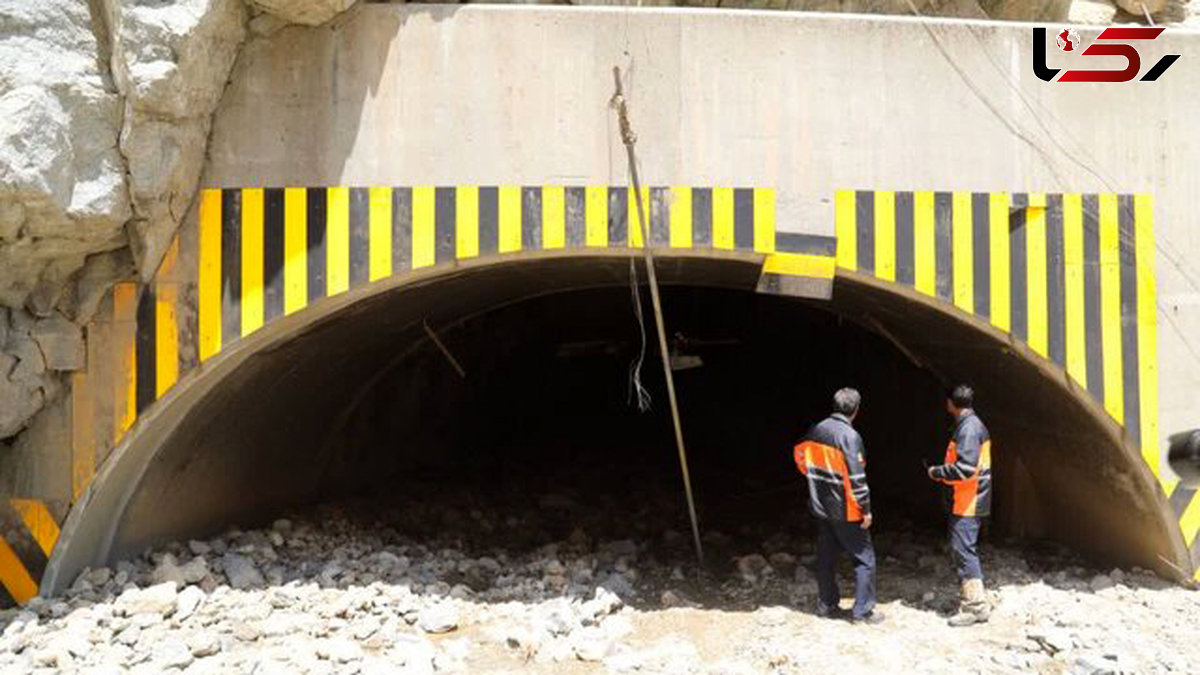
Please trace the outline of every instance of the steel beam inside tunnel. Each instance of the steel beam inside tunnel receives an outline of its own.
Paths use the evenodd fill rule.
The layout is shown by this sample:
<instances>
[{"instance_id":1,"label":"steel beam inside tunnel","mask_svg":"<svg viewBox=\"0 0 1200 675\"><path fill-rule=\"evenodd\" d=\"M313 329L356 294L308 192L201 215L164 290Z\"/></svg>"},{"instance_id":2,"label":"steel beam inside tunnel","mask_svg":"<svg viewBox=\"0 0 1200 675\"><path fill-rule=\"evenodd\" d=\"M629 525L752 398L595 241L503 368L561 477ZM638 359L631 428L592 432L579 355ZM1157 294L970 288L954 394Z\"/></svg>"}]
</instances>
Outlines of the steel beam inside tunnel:
<instances>
[{"instance_id":1,"label":"steel beam inside tunnel","mask_svg":"<svg viewBox=\"0 0 1200 675\"><path fill-rule=\"evenodd\" d=\"M335 428L373 377L424 336L423 322L440 328L523 299L570 290L628 284L628 260L622 256L561 257L540 255L523 260L433 271L417 280L379 282L318 303L306 311L283 318L233 345L192 373L142 417L69 519L42 583L49 592L65 587L84 566L109 563L166 540L202 534L232 524L269 518L277 509L317 499L331 489L326 471L333 459ZM1026 353L1024 346L966 317L954 315L928 299L852 274L842 274L827 309L890 337L902 351L943 379L969 379L987 393L989 417L997 443L998 479L1002 493L1018 481L1013 461L1019 457L1053 536L1106 559L1170 572L1169 563L1187 558L1171 527L1169 510L1154 479L1113 422L1058 371ZM661 260L664 283L754 290L762 267L759 256L732 255L722 258L680 257Z\"/></svg>"}]
</instances>

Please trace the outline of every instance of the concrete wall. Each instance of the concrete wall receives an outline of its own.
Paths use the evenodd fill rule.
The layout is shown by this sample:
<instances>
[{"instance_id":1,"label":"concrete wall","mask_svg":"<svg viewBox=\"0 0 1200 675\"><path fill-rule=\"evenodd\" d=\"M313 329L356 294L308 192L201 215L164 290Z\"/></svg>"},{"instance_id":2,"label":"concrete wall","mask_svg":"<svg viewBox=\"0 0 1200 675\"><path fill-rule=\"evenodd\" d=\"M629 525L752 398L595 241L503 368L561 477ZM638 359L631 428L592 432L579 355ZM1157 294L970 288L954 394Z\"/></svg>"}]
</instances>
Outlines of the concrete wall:
<instances>
[{"instance_id":1,"label":"concrete wall","mask_svg":"<svg viewBox=\"0 0 1200 675\"><path fill-rule=\"evenodd\" d=\"M246 46L216 117L204 186L478 184L619 184L627 178L610 100L614 64L631 73L626 84L644 182L665 185L747 185L776 187L778 230L831 235L834 227L833 191L840 188L1058 192L1147 192L1154 196L1157 251L1160 438L1200 425L1200 275L1186 261L1200 257L1200 229L1194 226L1192 199L1200 190L1200 172L1195 165L1200 134L1200 62L1191 57L1198 35L1174 30L1140 49L1146 69L1164 52L1184 55L1157 83L1057 84L1039 81L1031 72L1031 26L825 15L677 10L571 9L464 6L363 6L325 27L290 28ZM1121 64L1063 54L1051 48L1051 67Z\"/></svg>"}]
</instances>

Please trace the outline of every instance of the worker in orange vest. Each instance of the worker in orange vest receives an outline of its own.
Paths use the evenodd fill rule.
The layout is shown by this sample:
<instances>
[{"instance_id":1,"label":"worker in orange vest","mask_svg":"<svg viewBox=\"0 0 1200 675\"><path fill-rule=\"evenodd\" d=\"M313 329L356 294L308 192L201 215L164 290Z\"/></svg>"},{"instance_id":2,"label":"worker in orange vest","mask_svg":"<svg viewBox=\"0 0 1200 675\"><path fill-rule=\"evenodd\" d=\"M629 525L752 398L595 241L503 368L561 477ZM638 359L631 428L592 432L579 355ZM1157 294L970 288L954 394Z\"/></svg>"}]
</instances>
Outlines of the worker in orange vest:
<instances>
[{"instance_id":1,"label":"worker in orange vest","mask_svg":"<svg viewBox=\"0 0 1200 675\"><path fill-rule=\"evenodd\" d=\"M966 626L987 621L990 614L990 604L983 585L983 576L978 550L978 540L982 522L990 513L992 491L991 476L991 444L989 432L974 410L974 392L970 386L961 383L947 393L946 410L954 419L954 431L946 451L944 464L928 467L929 479L945 484L950 547L961 583L960 611L948 620L951 626Z\"/></svg>"},{"instance_id":2,"label":"worker in orange vest","mask_svg":"<svg viewBox=\"0 0 1200 675\"><path fill-rule=\"evenodd\" d=\"M817 613L823 617L834 617L840 613L839 604L840 597L835 578L837 560L842 551L854 558L856 586L852 620L857 623L877 624L883 621L882 615L875 611L875 556L869 529L872 523L870 498L865 469L865 451L862 439L852 424L860 408L861 396L854 388L843 388L834 393L832 414L809 430L803 441L794 447L794 458L797 468L806 478L811 513L818 521L818 538L816 572L819 594Z\"/></svg>"}]
</instances>

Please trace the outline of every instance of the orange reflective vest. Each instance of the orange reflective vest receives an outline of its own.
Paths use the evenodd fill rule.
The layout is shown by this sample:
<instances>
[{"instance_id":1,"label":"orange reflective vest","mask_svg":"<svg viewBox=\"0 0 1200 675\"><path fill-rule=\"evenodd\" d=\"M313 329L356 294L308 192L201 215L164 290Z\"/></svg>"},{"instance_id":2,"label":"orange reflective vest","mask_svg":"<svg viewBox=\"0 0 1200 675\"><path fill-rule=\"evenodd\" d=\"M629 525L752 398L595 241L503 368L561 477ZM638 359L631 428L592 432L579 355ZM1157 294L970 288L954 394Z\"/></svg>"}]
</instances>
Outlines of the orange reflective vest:
<instances>
[{"instance_id":1,"label":"orange reflective vest","mask_svg":"<svg viewBox=\"0 0 1200 675\"><path fill-rule=\"evenodd\" d=\"M982 517L990 515L992 490L991 481L991 444L989 431L973 410L967 410L960 416L946 451L944 464L932 467L930 476L948 486L947 503L950 511L953 515Z\"/></svg>"},{"instance_id":2,"label":"orange reflective vest","mask_svg":"<svg viewBox=\"0 0 1200 675\"><path fill-rule=\"evenodd\" d=\"M817 517L832 520L855 522L861 521L864 515L871 513L869 494L865 471L865 453L861 437L853 428L848 418L839 414L835 414L816 425L806 434L805 439L794 447L793 457L799 471L805 475L810 499L810 511Z\"/></svg>"}]
</instances>

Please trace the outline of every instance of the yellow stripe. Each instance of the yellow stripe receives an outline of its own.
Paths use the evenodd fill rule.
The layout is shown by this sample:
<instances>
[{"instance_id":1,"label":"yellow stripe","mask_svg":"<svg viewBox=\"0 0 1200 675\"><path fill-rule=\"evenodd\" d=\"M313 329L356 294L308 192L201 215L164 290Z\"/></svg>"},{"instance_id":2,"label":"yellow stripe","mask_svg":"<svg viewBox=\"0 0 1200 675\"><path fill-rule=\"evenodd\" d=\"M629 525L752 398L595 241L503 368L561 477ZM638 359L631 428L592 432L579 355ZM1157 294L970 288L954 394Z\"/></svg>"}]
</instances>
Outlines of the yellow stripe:
<instances>
[{"instance_id":1,"label":"yellow stripe","mask_svg":"<svg viewBox=\"0 0 1200 675\"><path fill-rule=\"evenodd\" d=\"M1194 495L1181 516L1179 522L1181 531L1189 548L1195 540L1198 532L1200 532L1200 495Z\"/></svg>"},{"instance_id":2,"label":"yellow stripe","mask_svg":"<svg viewBox=\"0 0 1200 675\"><path fill-rule=\"evenodd\" d=\"M32 499L11 499L10 503L17 512L26 527L43 552L49 557L52 552L60 534L58 525L43 501Z\"/></svg>"},{"instance_id":3,"label":"yellow stripe","mask_svg":"<svg viewBox=\"0 0 1200 675\"><path fill-rule=\"evenodd\" d=\"M758 253L774 253L776 244L775 239L776 230L775 215L775 190L770 188L756 188L753 192L754 224L754 250Z\"/></svg>"},{"instance_id":4,"label":"yellow stripe","mask_svg":"<svg viewBox=\"0 0 1200 675\"><path fill-rule=\"evenodd\" d=\"M542 190L542 233L544 249L560 249L565 247L565 205L564 188L560 186L545 186Z\"/></svg>"},{"instance_id":5,"label":"yellow stripe","mask_svg":"<svg viewBox=\"0 0 1200 675\"><path fill-rule=\"evenodd\" d=\"M470 258L479 256L478 188L474 186L459 186L456 190L456 233L455 242L457 258Z\"/></svg>"},{"instance_id":6,"label":"yellow stripe","mask_svg":"<svg viewBox=\"0 0 1200 675\"><path fill-rule=\"evenodd\" d=\"M241 335L246 336L263 325L263 229L264 225L263 210L263 190L259 188L246 188L242 190L241 234L241 263L242 285L241 314Z\"/></svg>"},{"instance_id":7,"label":"yellow stripe","mask_svg":"<svg viewBox=\"0 0 1200 675\"><path fill-rule=\"evenodd\" d=\"M327 288L326 296L332 296L346 291L349 287L349 189L345 187L329 187L327 194L327 225L326 238L327 266L326 270Z\"/></svg>"},{"instance_id":8,"label":"yellow stripe","mask_svg":"<svg viewBox=\"0 0 1200 675\"><path fill-rule=\"evenodd\" d=\"M178 300L177 286L173 281L156 285L156 338L155 398L159 398L175 384L178 378L179 358L178 326L176 308Z\"/></svg>"},{"instance_id":9,"label":"yellow stripe","mask_svg":"<svg viewBox=\"0 0 1200 675\"><path fill-rule=\"evenodd\" d=\"M1135 241L1137 261L1136 273L1138 294L1138 326L1140 442L1143 457L1154 474L1160 476L1160 452L1158 436L1158 374L1157 351L1155 254L1153 220L1153 203L1150 194L1134 195Z\"/></svg>"},{"instance_id":10,"label":"yellow stripe","mask_svg":"<svg viewBox=\"0 0 1200 675\"><path fill-rule=\"evenodd\" d=\"M1082 199L1080 194L1063 194L1064 267L1065 277L1065 351L1067 373L1082 387L1087 388L1085 298L1083 244Z\"/></svg>"},{"instance_id":11,"label":"yellow stripe","mask_svg":"<svg viewBox=\"0 0 1200 675\"><path fill-rule=\"evenodd\" d=\"M117 374L114 380L114 442L119 442L136 418L136 321L137 287L133 282L117 283L113 288L114 310L114 338L116 353Z\"/></svg>"},{"instance_id":12,"label":"yellow stripe","mask_svg":"<svg viewBox=\"0 0 1200 675\"><path fill-rule=\"evenodd\" d=\"M586 188L585 195L585 241L587 247L608 247L608 188L603 186L591 186Z\"/></svg>"},{"instance_id":13,"label":"yellow stripe","mask_svg":"<svg viewBox=\"0 0 1200 675\"><path fill-rule=\"evenodd\" d=\"M914 191L914 252L915 286L916 290L929 296L936 296L936 274L935 212L934 193L930 191Z\"/></svg>"},{"instance_id":14,"label":"yellow stripe","mask_svg":"<svg viewBox=\"0 0 1200 675\"><path fill-rule=\"evenodd\" d=\"M78 371L72 374L71 405L72 427L72 502L77 501L86 489L95 471L95 444L93 397L90 379L86 371ZM96 337L91 324L88 329L89 337Z\"/></svg>"},{"instance_id":15,"label":"yellow stripe","mask_svg":"<svg viewBox=\"0 0 1200 675\"><path fill-rule=\"evenodd\" d=\"M37 585L6 541L0 537L0 583L3 583L9 594L19 604L24 604L37 594Z\"/></svg>"},{"instance_id":16,"label":"yellow stripe","mask_svg":"<svg viewBox=\"0 0 1200 675\"><path fill-rule=\"evenodd\" d=\"M307 231L306 188L285 188L284 226L284 310L285 314L290 314L307 306Z\"/></svg>"},{"instance_id":17,"label":"yellow stripe","mask_svg":"<svg viewBox=\"0 0 1200 675\"><path fill-rule=\"evenodd\" d=\"M730 250L734 249L734 209L733 188L719 188L712 189L712 225L713 247L717 249Z\"/></svg>"},{"instance_id":18,"label":"yellow stripe","mask_svg":"<svg viewBox=\"0 0 1200 675\"><path fill-rule=\"evenodd\" d=\"M412 188L412 268L416 269L433 265L436 261L435 202L435 191L433 187L427 186L421 186Z\"/></svg>"},{"instance_id":19,"label":"yellow stripe","mask_svg":"<svg viewBox=\"0 0 1200 675\"><path fill-rule=\"evenodd\" d=\"M1048 356L1048 298L1047 275L1046 210L1045 194L1041 193L1029 193L1026 211L1027 290L1028 326L1028 344L1039 355Z\"/></svg>"},{"instance_id":20,"label":"yellow stripe","mask_svg":"<svg viewBox=\"0 0 1200 675\"><path fill-rule=\"evenodd\" d=\"M392 189L387 187L371 187L369 191L369 281L373 281L391 276L393 251L392 236Z\"/></svg>"},{"instance_id":21,"label":"yellow stripe","mask_svg":"<svg viewBox=\"0 0 1200 675\"><path fill-rule=\"evenodd\" d=\"M1099 222L1100 230L1099 235L1101 286L1101 324L1104 382L1104 403L1107 411L1120 424L1124 423L1122 367L1122 338L1121 331L1119 229L1117 195L1109 193L1099 195L1100 214Z\"/></svg>"},{"instance_id":22,"label":"yellow stripe","mask_svg":"<svg viewBox=\"0 0 1200 675\"><path fill-rule=\"evenodd\" d=\"M669 208L670 217L669 224L670 248L691 248L693 239L692 224L692 192L691 188L676 187L671 189L672 198Z\"/></svg>"},{"instance_id":23,"label":"yellow stripe","mask_svg":"<svg viewBox=\"0 0 1200 675\"><path fill-rule=\"evenodd\" d=\"M521 186L501 186L498 191L498 252L503 253L521 251L522 245L521 227L522 229Z\"/></svg>"},{"instance_id":24,"label":"yellow stripe","mask_svg":"<svg viewBox=\"0 0 1200 675\"><path fill-rule=\"evenodd\" d=\"M974 313L973 229L972 196L970 192L954 192L952 198L952 268L954 304L967 313Z\"/></svg>"},{"instance_id":25,"label":"yellow stripe","mask_svg":"<svg viewBox=\"0 0 1200 675\"><path fill-rule=\"evenodd\" d=\"M155 339L156 369L155 395L158 399L177 381L179 368L179 335L177 315L177 307L179 299L179 286L174 277L174 271L178 261L179 239L175 238L166 254L158 275L165 281L156 282Z\"/></svg>"},{"instance_id":26,"label":"yellow stripe","mask_svg":"<svg viewBox=\"0 0 1200 675\"><path fill-rule=\"evenodd\" d=\"M837 261L835 257L792 253L775 253L767 256L764 261L763 272L787 275L832 279L836 273Z\"/></svg>"},{"instance_id":27,"label":"yellow stripe","mask_svg":"<svg viewBox=\"0 0 1200 675\"><path fill-rule=\"evenodd\" d=\"M856 199L856 192L849 190L840 190L835 193L835 221L837 260L839 267L853 271L857 270L857 232L855 203Z\"/></svg>"},{"instance_id":28,"label":"yellow stripe","mask_svg":"<svg viewBox=\"0 0 1200 675\"><path fill-rule=\"evenodd\" d=\"M990 274L990 310L992 326L1007 332L1011 329L1010 243L1009 218L1009 195L1005 193L992 193L989 200Z\"/></svg>"},{"instance_id":29,"label":"yellow stripe","mask_svg":"<svg viewBox=\"0 0 1200 675\"><path fill-rule=\"evenodd\" d=\"M202 362L219 352L221 340L221 190L207 189L201 191L199 211L198 312L198 359Z\"/></svg>"},{"instance_id":30,"label":"yellow stripe","mask_svg":"<svg viewBox=\"0 0 1200 675\"><path fill-rule=\"evenodd\" d=\"M633 189L629 187L627 196L628 214L628 241L630 247L639 248L643 246L642 227L648 235L650 231L651 208L650 203L650 190L646 187L641 187L641 202L644 215L644 223L639 217L638 202Z\"/></svg>"},{"instance_id":31,"label":"yellow stripe","mask_svg":"<svg viewBox=\"0 0 1200 675\"><path fill-rule=\"evenodd\" d=\"M891 191L876 191L874 197L875 231L875 273L878 278L889 281L895 281L896 264L895 193Z\"/></svg>"}]
</instances>

